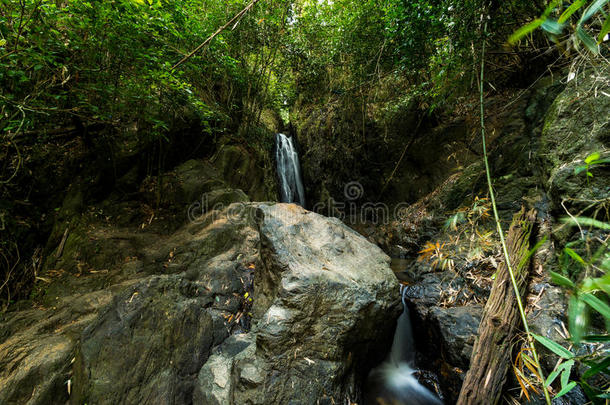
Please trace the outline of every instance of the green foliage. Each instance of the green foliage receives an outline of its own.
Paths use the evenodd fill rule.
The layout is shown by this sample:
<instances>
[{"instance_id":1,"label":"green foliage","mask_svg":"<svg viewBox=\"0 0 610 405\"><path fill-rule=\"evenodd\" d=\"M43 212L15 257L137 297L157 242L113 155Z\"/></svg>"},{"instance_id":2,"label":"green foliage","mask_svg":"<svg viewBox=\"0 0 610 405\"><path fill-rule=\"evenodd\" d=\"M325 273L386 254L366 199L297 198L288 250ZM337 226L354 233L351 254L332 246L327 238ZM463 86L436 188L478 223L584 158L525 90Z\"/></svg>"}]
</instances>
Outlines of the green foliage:
<instances>
[{"instance_id":1,"label":"green foliage","mask_svg":"<svg viewBox=\"0 0 610 405\"><path fill-rule=\"evenodd\" d=\"M0 206L0 216L7 218L5 227L0 235L0 301L5 302L33 279L32 272L23 268L34 246L24 246L22 235L33 233L30 222L17 218L16 207L3 201L21 200L29 205L34 197L31 190L41 188L23 185L27 182L34 183L32 176L33 149L46 150L48 145L68 145L77 137L94 160L111 161L117 150L145 151L150 167L162 172L165 151L169 143L179 139L187 132L196 132L202 139L194 142L209 149L216 137L240 133L239 142L265 143L255 136L260 133L261 112L266 108L277 109L282 99L278 90L283 82L280 69L273 72L276 76L271 79L287 14L287 2L280 0L265 0L265 7L255 7L234 26L217 36L207 48L173 71L170 67L248 4L245 0L214 1L124 0L97 1L3 0L0 9ZM67 161L80 143L72 142L72 150L66 146L60 155ZM45 201L45 205L59 202Z\"/></svg>"},{"instance_id":2,"label":"green foliage","mask_svg":"<svg viewBox=\"0 0 610 405\"><path fill-rule=\"evenodd\" d=\"M552 282L564 288L570 292L568 315L568 323L571 340L575 346L569 350L555 342L540 336L535 338L547 348L564 359L576 359L590 367L579 381L569 381L571 367L573 363L566 362L557 366L545 383L549 385L561 374L561 388L556 397L566 394L578 384L582 387L590 398L605 398L603 388L593 386L589 380L601 373L609 374L610 359L603 347L598 346L585 355L581 355L578 348L581 343L596 343L609 341L608 328L610 321L610 258L607 241L603 239L595 251L584 256L587 252L591 252L592 239L587 239L583 232L581 238L566 245L560 256L561 273L550 272ZM563 222L569 225L581 227L586 226L604 231L610 230L610 224L586 217L576 217L572 218L564 218ZM591 334L591 310L605 321L605 334L601 335Z\"/></svg>"},{"instance_id":3,"label":"green foliage","mask_svg":"<svg viewBox=\"0 0 610 405\"><path fill-rule=\"evenodd\" d=\"M574 40L577 40L585 46L588 50L594 54L598 54L600 51L599 46L610 30L610 17L603 10L609 0L595 0L591 2L587 0L579 0L573 1L564 11L560 10L564 2L553 0L548 6L540 17L518 29L509 37L508 42L514 44L535 30L540 28L550 35L555 42L559 42L559 37L563 32L571 18L576 15L580 14L580 18L578 19L571 35ZM595 39L590 33L591 28L599 30ZM558 19L550 16L554 14L559 14ZM588 7L584 8L588 3Z\"/></svg>"},{"instance_id":4,"label":"green foliage","mask_svg":"<svg viewBox=\"0 0 610 405\"><path fill-rule=\"evenodd\" d=\"M579 166L574 169L574 173L577 175L584 172L587 177L587 183L590 178L594 177L593 173L590 170L592 167L608 163L610 163L610 159L606 158L601 158L600 152L594 152L586 157L584 160L584 165Z\"/></svg>"}]
</instances>

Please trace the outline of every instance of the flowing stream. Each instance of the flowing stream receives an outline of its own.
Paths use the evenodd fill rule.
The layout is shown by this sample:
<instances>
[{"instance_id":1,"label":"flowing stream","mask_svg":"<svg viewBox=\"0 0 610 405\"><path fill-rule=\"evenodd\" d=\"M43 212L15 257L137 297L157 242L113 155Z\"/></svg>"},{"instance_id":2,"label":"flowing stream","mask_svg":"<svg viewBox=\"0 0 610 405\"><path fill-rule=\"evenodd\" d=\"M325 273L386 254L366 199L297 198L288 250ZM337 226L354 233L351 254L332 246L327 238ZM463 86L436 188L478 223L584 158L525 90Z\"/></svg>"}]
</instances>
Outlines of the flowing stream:
<instances>
[{"instance_id":1,"label":"flowing stream","mask_svg":"<svg viewBox=\"0 0 610 405\"><path fill-rule=\"evenodd\" d=\"M382 403L409 405L442 405L442 401L419 382L414 374L416 370L412 368L415 360L414 342L411 323L408 308L405 301L405 291L401 285L401 292L403 307L403 312L398 319L395 333L390 353L384 362L379 366L371 371L368 377L365 398L365 403L370 405Z\"/></svg>"},{"instance_id":2,"label":"flowing stream","mask_svg":"<svg viewBox=\"0 0 610 405\"><path fill-rule=\"evenodd\" d=\"M296 203L305 207L305 198L304 189L301 176L298 154L292 139L284 134L278 133L275 140L275 150L276 166L279 179L281 202L290 203Z\"/></svg>"}]
</instances>

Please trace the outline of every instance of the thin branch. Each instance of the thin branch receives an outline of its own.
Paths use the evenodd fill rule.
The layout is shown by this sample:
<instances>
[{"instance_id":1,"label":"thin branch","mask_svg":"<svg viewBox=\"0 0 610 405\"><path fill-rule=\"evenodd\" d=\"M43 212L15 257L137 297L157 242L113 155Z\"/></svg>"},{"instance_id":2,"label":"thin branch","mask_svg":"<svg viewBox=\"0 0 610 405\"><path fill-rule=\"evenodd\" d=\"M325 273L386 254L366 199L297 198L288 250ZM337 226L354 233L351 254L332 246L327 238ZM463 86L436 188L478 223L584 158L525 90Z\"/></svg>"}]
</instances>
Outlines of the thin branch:
<instances>
[{"instance_id":1,"label":"thin branch","mask_svg":"<svg viewBox=\"0 0 610 405\"><path fill-rule=\"evenodd\" d=\"M254 0L249 4L241 11L209 37L192 51L184 57L172 67L172 70L176 69L179 66L194 55L200 50L207 45L219 34L229 26L237 21L247 13L259 0Z\"/></svg>"}]
</instances>

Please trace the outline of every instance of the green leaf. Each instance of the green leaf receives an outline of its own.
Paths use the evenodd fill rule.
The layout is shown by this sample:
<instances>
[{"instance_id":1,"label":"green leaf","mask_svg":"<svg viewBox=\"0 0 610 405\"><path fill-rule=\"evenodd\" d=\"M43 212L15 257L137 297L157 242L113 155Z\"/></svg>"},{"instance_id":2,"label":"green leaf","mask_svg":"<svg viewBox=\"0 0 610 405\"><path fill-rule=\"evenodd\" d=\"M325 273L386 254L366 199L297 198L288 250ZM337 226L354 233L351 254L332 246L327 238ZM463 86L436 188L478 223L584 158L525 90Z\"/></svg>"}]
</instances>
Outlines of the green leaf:
<instances>
[{"instance_id":1,"label":"green leaf","mask_svg":"<svg viewBox=\"0 0 610 405\"><path fill-rule=\"evenodd\" d=\"M545 337L532 333L532 336L540 343L548 349L559 356L565 359L570 359L575 356L568 350L562 346L555 342Z\"/></svg>"},{"instance_id":2,"label":"green leaf","mask_svg":"<svg viewBox=\"0 0 610 405\"><path fill-rule=\"evenodd\" d=\"M561 219L561 222L575 226L579 225L582 226L592 226L604 230L610 230L610 223L607 223L590 218L586 217L565 217Z\"/></svg>"},{"instance_id":3,"label":"green leaf","mask_svg":"<svg viewBox=\"0 0 610 405\"><path fill-rule=\"evenodd\" d=\"M587 156L584 161L588 164L590 165L593 162L599 159L600 158L600 154L598 151Z\"/></svg>"},{"instance_id":4,"label":"green leaf","mask_svg":"<svg viewBox=\"0 0 610 405\"><path fill-rule=\"evenodd\" d=\"M560 286L562 286L570 288L575 288L575 284L568 278L558 273L551 271L550 270L551 281L556 284Z\"/></svg>"},{"instance_id":5,"label":"green leaf","mask_svg":"<svg viewBox=\"0 0 610 405\"><path fill-rule=\"evenodd\" d=\"M531 22L520 28L511 35L508 40L509 44L514 44L522 38L530 33L543 24L544 20L540 19L536 19Z\"/></svg>"},{"instance_id":6,"label":"green leaf","mask_svg":"<svg viewBox=\"0 0 610 405\"><path fill-rule=\"evenodd\" d=\"M553 19L549 18L548 18L541 24L541 28L549 33L558 35L562 33L563 29L563 25L558 23L558 22Z\"/></svg>"},{"instance_id":7,"label":"green leaf","mask_svg":"<svg viewBox=\"0 0 610 405\"><path fill-rule=\"evenodd\" d=\"M588 265L587 264L583 258L577 253L572 249L568 247L564 247L564 252L570 256L573 259L584 266Z\"/></svg>"},{"instance_id":8,"label":"green leaf","mask_svg":"<svg viewBox=\"0 0 610 405\"><path fill-rule=\"evenodd\" d=\"M545 10L542 16L542 18L544 18L548 17L555 8L560 4L561 4L562 0L553 0Z\"/></svg>"},{"instance_id":9,"label":"green leaf","mask_svg":"<svg viewBox=\"0 0 610 405\"><path fill-rule=\"evenodd\" d=\"M570 299L568 311L568 323L570 334L574 342L579 343L581 340L587 325L587 305L576 296L572 295Z\"/></svg>"},{"instance_id":10,"label":"green leaf","mask_svg":"<svg viewBox=\"0 0 610 405\"><path fill-rule=\"evenodd\" d=\"M586 2L586 0L577 0L568 7L561 15L558 20L558 23L562 24L563 23L569 19L571 15L583 6Z\"/></svg>"},{"instance_id":11,"label":"green leaf","mask_svg":"<svg viewBox=\"0 0 610 405\"><path fill-rule=\"evenodd\" d=\"M576 382L572 381L564 387L562 389L554 398L558 398L566 394L572 390L577 384Z\"/></svg>"},{"instance_id":12,"label":"green leaf","mask_svg":"<svg viewBox=\"0 0 610 405\"><path fill-rule=\"evenodd\" d=\"M586 303L598 312L603 315L606 319L610 319L610 307L604 302L590 293L580 294L580 299Z\"/></svg>"},{"instance_id":13,"label":"green leaf","mask_svg":"<svg viewBox=\"0 0 610 405\"><path fill-rule=\"evenodd\" d=\"M588 20L606 4L609 0L597 0L593 3L586 9L578 23L579 27L581 25Z\"/></svg>"},{"instance_id":14,"label":"green leaf","mask_svg":"<svg viewBox=\"0 0 610 405\"><path fill-rule=\"evenodd\" d=\"M582 338L582 341L592 343L597 343L610 342L610 335L587 335Z\"/></svg>"},{"instance_id":15,"label":"green leaf","mask_svg":"<svg viewBox=\"0 0 610 405\"><path fill-rule=\"evenodd\" d=\"M588 167L587 165L583 165L575 168L574 171L575 175L577 175L588 169Z\"/></svg>"},{"instance_id":16,"label":"green leaf","mask_svg":"<svg viewBox=\"0 0 610 405\"><path fill-rule=\"evenodd\" d=\"M592 53L597 54L599 53L599 48L596 41L587 33L585 31L582 26L579 25L576 29L576 34L577 36L581 41Z\"/></svg>"},{"instance_id":17,"label":"green leaf","mask_svg":"<svg viewBox=\"0 0 610 405\"><path fill-rule=\"evenodd\" d=\"M602 361L591 366L591 368L586 371L582 376L582 379L585 380L592 377L602 371L607 370L610 368L610 357L607 357Z\"/></svg>"},{"instance_id":18,"label":"green leaf","mask_svg":"<svg viewBox=\"0 0 610 405\"><path fill-rule=\"evenodd\" d=\"M550 373L545 382L545 386L550 386L552 383L557 377L560 374L562 370L561 368L557 368L557 369Z\"/></svg>"},{"instance_id":19,"label":"green leaf","mask_svg":"<svg viewBox=\"0 0 610 405\"><path fill-rule=\"evenodd\" d=\"M568 384L571 371L571 368L573 364L573 360L572 363L569 367L565 367L564 366L563 371L561 374L561 385L562 387L566 387Z\"/></svg>"},{"instance_id":20,"label":"green leaf","mask_svg":"<svg viewBox=\"0 0 610 405\"><path fill-rule=\"evenodd\" d=\"M0 39L0 46L4 46L7 42L6 39Z\"/></svg>"},{"instance_id":21,"label":"green leaf","mask_svg":"<svg viewBox=\"0 0 610 405\"><path fill-rule=\"evenodd\" d=\"M604 22L600 32L597 39L597 43L600 44L608 33L610 33L610 15L609 15Z\"/></svg>"}]
</instances>

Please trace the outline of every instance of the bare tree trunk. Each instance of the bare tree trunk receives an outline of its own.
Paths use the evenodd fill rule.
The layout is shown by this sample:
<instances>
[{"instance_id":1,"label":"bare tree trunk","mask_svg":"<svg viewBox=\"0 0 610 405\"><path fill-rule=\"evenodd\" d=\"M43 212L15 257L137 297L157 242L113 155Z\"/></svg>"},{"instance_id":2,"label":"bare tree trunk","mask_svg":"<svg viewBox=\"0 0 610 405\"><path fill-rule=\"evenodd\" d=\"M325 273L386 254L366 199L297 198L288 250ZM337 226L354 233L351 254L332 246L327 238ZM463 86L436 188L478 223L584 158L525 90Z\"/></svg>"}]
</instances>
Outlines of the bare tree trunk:
<instances>
[{"instance_id":1,"label":"bare tree trunk","mask_svg":"<svg viewBox=\"0 0 610 405\"><path fill-rule=\"evenodd\" d=\"M511 342L519 323L519 314L514 290L506 263L502 262L498 268L495 280L479 328L479 336L474 346L470 362L470 367L466 375L457 403L459 405L488 404L495 404L499 401L506 378L507 370L511 362ZM514 217L508 232L506 243L520 293L522 296L526 289L529 270L529 261L528 254L532 229L535 218L535 210L527 212L522 208Z\"/></svg>"}]
</instances>

